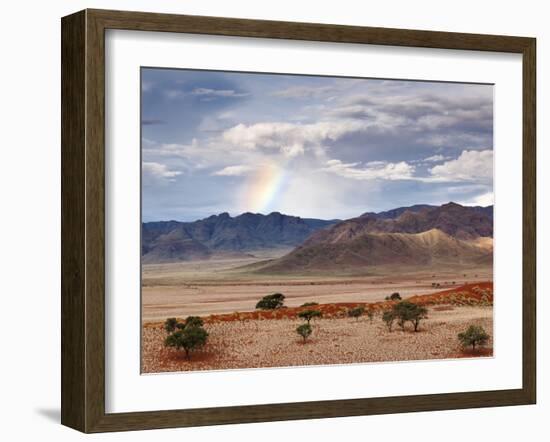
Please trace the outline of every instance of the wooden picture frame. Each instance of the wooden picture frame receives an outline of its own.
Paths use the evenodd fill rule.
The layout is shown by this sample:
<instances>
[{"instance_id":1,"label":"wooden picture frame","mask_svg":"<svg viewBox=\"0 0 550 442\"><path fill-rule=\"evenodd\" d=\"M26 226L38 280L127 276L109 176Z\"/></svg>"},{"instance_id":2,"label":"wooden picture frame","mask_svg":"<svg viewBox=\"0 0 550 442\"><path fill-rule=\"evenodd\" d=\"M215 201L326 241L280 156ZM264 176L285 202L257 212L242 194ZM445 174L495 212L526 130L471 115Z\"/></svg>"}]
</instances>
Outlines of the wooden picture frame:
<instances>
[{"instance_id":1,"label":"wooden picture frame","mask_svg":"<svg viewBox=\"0 0 550 442\"><path fill-rule=\"evenodd\" d=\"M62 405L61 416L62 424L84 432L99 432L317 418L530 404L536 401L536 152L536 69L536 41L532 38L302 23L99 10L85 10L62 18ZM291 403L109 414L105 412L105 142L105 33L107 29L203 34L297 40L516 53L522 55L523 73L523 246L523 385L519 389Z\"/></svg>"}]
</instances>

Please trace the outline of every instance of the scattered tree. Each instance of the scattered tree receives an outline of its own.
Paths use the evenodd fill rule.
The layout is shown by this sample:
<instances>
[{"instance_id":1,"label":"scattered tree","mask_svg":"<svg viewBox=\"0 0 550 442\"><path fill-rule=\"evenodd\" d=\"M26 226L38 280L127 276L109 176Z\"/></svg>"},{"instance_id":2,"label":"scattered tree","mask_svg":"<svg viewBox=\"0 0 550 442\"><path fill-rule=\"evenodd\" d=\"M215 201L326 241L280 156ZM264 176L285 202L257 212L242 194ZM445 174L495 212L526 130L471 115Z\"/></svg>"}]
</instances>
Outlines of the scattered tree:
<instances>
[{"instance_id":1,"label":"scattered tree","mask_svg":"<svg viewBox=\"0 0 550 442\"><path fill-rule=\"evenodd\" d=\"M275 293L274 294L265 296L256 304L256 309L269 310L277 309L283 307L283 304L285 297L282 293Z\"/></svg>"},{"instance_id":2,"label":"scattered tree","mask_svg":"<svg viewBox=\"0 0 550 442\"><path fill-rule=\"evenodd\" d=\"M476 346L484 346L488 341L490 337L483 328L484 327L471 325L466 331L458 334L458 338L463 346L472 346L472 350L475 352Z\"/></svg>"},{"instance_id":3,"label":"scattered tree","mask_svg":"<svg viewBox=\"0 0 550 442\"><path fill-rule=\"evenodd\" d=\"M425 307L416 305L415 309L412 313L412 317L409 319L412 323L414 328L414 331L417 332L420 324L420 320L427 319L427 315L428 311Z\"/></svg>"},{"instance_id":4,"label":"scattered tree","mask_svg":"<svg viewBox=\"0 0 550 442\"><path fill-rule=\"evenodd\" d=\"M317 302L307 302L303 304L299 307L307 307L319 305L318 304Z\"/></svg>"},{"instance_id":5,"label":"scattered tree","mask_svg":"<svg viewBox=\"0 0 550 442\"><path fill-rule=\"evenodd\" d=\"M382 318L389 332L393 331L392 330L392 327L395 320L395 316L393 311L392 310L388 310L383 313Z\"/></svg>"},{"instance_id":6,"label":"scattered tree","mask_svg":"<svg viewBox=\"0 0 550 442\"><path fill-rule=\"evenodd\" d=\"M369 309L366 310L366 313L368 317L370 322L372 323L374 316L374 310L369 308Z\"/></svg>"},{"instance_id":7,"label":"scattered tree","mask_svg":"<svg viewBox=\"0 0 550 442\"><path fill-rule=\"evenodd\" d=\"M407 301L401 301L392 308L400 326L404 330L405 322L412 322L415 332L417 332L421 320L427 318L427 309L424 307L414 303Z\"/></svg>"},{"instance_id":8,"label":"scattered tree","mask_svg":"<svg viewBox=\"0 0 550 442\"><path fill-rule=\"evenodd\" d=\"M358 321L361 315L362 316L364 314L365 310L365 308L361 306L353 308L349 310L348 311L348 316L352 318L354 318Z\"/></svg>"},{"instance_id":9,"label":"scattered tree","mask_svg":"<svg viewBox=\"0 0 550 442\"><path fill-rule=\"evenodd\" d=\"M165 342L165 346L184 350L187 358L189 361L191 358L191 351L201 347L206 343L208 335L207 331L202 326L189 326L179 330L175 331L166 337Z\"/></svg>"},{"instance_id":10,"label":"scattered tree","mask_svg":"<svg viewBox=\"0 0 550 442\"><path fill-rule=\"evenodd\" d=\"M311 335L312 331L312 326L308 323L304 324L302 324L296 328L296 332L303 338L304 343L305 343L307 338Z\"/></svg>"},{"instance_id":11,"label":"scattered tree","mask_svg":"<svg viewBox=\"0 0 550 442\"><path fill-rule=\"evenodd\" d=\"M395 292L390 295L391 296L386 296L385 300L394 301L400 301L402 299L399 293L397 292Z\"/></svg>"},{"instance_id":12,"label":"scattered tree","mask_svg":"<svg viewBox=\"0 0 550 442\"><path fill-rule=\"evenodd\" d=\"M396 320L402 330L405 330L405 325L407 322L411 322L415 331L417 333L421 320L426 319L428 311L425 307L408 301L400 301L399 303L395 304L391 310L388 310L383 313L382 319L391 333L393 324Z\"/></svg>"},{"instance_id":13,"label":"scattered tree","mask_svg":"<svg viewBox=\"0 0 550 442\"><path fill-rule=\"evenodd\" d=\"M321 317L322 315L321 311L317 310L307 309L309 310L305 310L298 313L298 317L299 317L307 321L308 326L309 324L312 319L317 317Z\"/></svg>"}]
</instances>

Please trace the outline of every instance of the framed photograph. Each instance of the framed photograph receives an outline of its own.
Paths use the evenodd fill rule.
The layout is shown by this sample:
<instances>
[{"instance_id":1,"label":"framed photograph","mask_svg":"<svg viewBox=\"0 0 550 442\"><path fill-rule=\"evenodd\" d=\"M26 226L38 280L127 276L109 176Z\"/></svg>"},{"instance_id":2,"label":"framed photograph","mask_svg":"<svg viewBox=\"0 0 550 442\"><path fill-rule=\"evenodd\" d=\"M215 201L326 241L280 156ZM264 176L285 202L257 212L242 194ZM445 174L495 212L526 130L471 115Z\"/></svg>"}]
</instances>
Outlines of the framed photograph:
<instances>
[{"instance_id":1,"label":"framed photograph","mask_svg":"<svg viewBox=\"0 0 550 442\"><path fill-rule=\"evenodd\" d=\"M62 423L83 433L529 404L536 401L535 290L536 275L535 38L97 10L87 10L62 18Z\"/></svg>"}]
</instances>

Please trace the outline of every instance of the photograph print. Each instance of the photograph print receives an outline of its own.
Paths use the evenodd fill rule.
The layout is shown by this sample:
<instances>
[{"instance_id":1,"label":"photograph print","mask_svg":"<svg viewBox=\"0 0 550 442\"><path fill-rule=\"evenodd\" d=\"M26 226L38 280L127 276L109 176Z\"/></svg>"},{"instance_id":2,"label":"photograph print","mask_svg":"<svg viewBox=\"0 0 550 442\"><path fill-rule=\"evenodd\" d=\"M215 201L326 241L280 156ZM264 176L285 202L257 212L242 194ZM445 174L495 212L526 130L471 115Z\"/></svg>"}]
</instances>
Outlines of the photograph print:
<instances>
[{"instance_id":1,"label":"photograph print","mask_svg":"<svg viewBox=\"0 0 550 442\"><path fill-rule=\"evenodd\" d=\"M141 331L141 371L151 373L493 357L493 84L482 84L155 68L141 68Z\"/></svg>"}]
</instances>

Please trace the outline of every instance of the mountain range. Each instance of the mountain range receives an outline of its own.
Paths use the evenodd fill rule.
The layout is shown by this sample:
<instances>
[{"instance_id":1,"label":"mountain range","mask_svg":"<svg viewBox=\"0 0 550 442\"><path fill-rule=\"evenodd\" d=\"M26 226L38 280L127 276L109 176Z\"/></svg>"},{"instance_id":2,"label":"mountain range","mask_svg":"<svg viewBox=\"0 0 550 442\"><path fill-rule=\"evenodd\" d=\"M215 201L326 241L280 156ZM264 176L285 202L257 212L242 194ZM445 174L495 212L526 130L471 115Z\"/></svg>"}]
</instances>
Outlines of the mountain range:
<instances>
[{"instance_id":1,"label":"mountain range","mask_svg":"<svg viewBox=\"0 0 550 442\"><path fill-rule=\"evenodd\" d=\"M142 258L144 263L207 259L215 255L241 254L258 249L282 247L295 247L292 251L277 259L259 262L248 267L250 271L262 273L293 273L323 271L348 271L372 266L386 265L486 264L492 262L493 207L475 207L463 206L452 202L441 206L417 205L376 213L368 212L347 221L308 219L285 215L276 212L266 215L247 213L234 217L226 213L189 223L175 221L144 223L142 235Z\"/></svg>"},{"instance_id":2,"label":"mountain range","mask_svg":"<svg viewBox=\"0 0 550 442\"><path fill-rule=\"evenodd\" d=\"M334 224L340 220L323 220L284 215L278 212L274 212L267 215L255 214L247 212L233 218L227 213L223 213L193 222L166 221L142 223L142 262L151 263L172 262L199 259L207 259L215 255L243 255L247 252L262 249L285 248L294 247L302 243L315 231Z\"/></svg>"}]
</instances>

